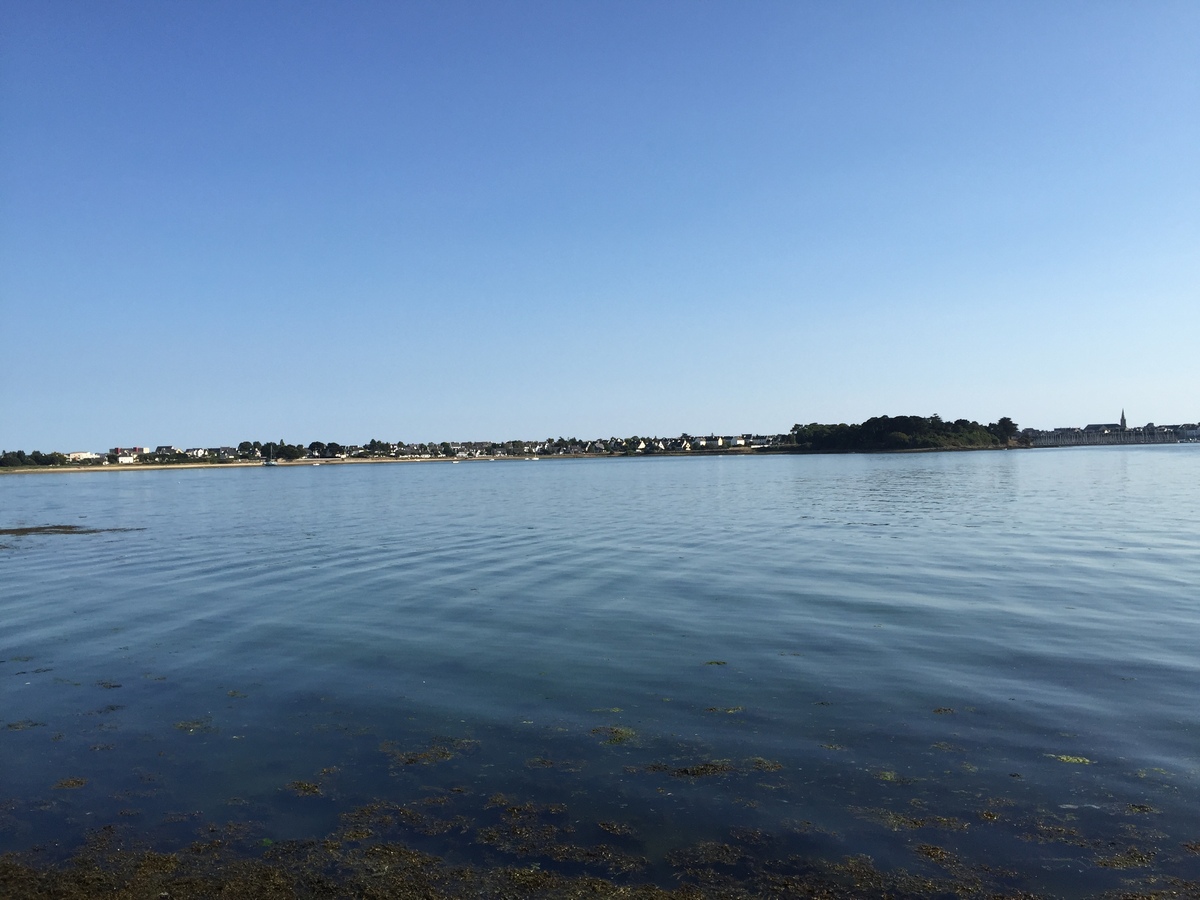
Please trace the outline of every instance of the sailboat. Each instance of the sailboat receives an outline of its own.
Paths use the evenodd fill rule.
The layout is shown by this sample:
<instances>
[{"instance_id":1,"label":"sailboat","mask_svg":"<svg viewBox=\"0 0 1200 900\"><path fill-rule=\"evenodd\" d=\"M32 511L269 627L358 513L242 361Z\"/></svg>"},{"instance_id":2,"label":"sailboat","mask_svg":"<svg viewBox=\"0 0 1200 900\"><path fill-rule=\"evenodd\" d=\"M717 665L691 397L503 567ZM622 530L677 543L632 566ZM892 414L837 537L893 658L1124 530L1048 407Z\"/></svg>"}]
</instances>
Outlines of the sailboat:
<instances>
[{"instance_id":1,"label":"sailboat","mask_svg":"<svg viewBox=\"0 0 1200 900\"><path fill-rule=\"evenodd\" d=\"M262 464L265 466L277 466L279 465L278 461L274 459L273 450L274 452L274 445L270 444L268 450L268 458L264 460Z\"/></svg>"}]
</instances>

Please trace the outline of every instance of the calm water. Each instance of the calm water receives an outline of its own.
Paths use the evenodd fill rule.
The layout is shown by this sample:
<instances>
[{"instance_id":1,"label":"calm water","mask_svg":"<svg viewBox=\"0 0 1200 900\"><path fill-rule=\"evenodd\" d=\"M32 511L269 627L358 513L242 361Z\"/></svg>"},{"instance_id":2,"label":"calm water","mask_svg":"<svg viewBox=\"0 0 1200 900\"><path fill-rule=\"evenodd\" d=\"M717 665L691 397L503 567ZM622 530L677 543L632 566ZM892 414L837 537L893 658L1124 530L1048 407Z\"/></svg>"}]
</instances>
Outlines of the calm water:
<instances>
[{"instance_id":1,"label":"calm water","mask_svg":"<svg viewBox=\"0 0 1200 900\"><path fill-rule=\"evenodd\" d=\"M716 869L733 879L759 855L831 859L867 853L879 869L938 874L986 865L1000 884L1077 897L1163 874L1200 879L1200 757L1200 447L1184 445L985 453L415 464L19 475L0 478L0 528L61 523L122 532L0 537L0 832L0 851L39 847L46 860L71 851L91 828L110 823L157 847L185 846L205 823L247 822L250 846L330 834L342 814L378 799L412 811L395 826L401 840L455 862L556 866L622 880L675 884L697 846L736 848ZM531 801L528 815L556 827L550 848L503 838L504 806ZM584 852L601 844L613 852L602 865Z\"/></svg>"}]
</instances>

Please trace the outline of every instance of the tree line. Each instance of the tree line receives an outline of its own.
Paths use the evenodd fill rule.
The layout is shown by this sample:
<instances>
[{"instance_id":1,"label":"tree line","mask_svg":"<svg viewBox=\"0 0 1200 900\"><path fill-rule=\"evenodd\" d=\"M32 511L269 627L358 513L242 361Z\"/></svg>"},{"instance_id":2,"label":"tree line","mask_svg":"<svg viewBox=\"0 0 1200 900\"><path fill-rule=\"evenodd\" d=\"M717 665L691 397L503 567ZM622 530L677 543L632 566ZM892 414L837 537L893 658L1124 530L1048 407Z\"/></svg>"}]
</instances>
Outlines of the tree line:
<instances>
[{"instance_id":1,"label":"tree line","mask_svg":"<svg viewBox=\"0 0 1200 900\"><path fill-rule=\"evenodd\" d=\"M45 453L35 450L28 454L22 450L6 451L0 454L0 468L9 468L29 466L41 467L62 465L68 463L68 458L63 453L57 452Z\"/></svg>"},{"instance_id":2,"label":"tree line","mask_svg":"<svg viewBox=\"0 0 1200 900\"><path fill-rule=\"evenodd\" d=\"M1002 417L998 421L985 426L975 421L960 418L949 423L936 414L928 417L912 416L876 416L859 424L795 424L790 433L795 448L816 452L873 451L917 449L961 449L1006 446L1018 434L1019 428L1010 417Z\"/></svg>"}]
</instances>

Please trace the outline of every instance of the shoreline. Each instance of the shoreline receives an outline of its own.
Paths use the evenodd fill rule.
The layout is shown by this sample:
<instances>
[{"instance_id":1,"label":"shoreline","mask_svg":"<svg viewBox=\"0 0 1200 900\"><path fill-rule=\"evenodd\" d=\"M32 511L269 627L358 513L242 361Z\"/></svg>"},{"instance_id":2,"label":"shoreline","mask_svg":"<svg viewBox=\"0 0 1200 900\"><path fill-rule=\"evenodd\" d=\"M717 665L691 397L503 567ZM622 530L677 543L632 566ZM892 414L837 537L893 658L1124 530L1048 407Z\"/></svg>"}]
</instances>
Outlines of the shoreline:
<instances>
[{"instance_id":1,"label":"shoreline","mask_svg":"<svg viewBox=\"0 0 1200 900\"><path fill-rule=\"evenodd\" d=\"M457 458L402 458L380 457L352 459L327 459L277 460L274 467L285 468L321 466L434 463L512 462L539 460L583 460L681 458L697 458L723 456L758 457L789 455L913 454L934 453L1021 450L1034 448L1012 446L986 447L941 447L886 450L849 450L821 451L775 448L763 450L737 448L697 451L662 451L651 454L568 454L517 456L496 456ZM263 461L240 460L221 462L151 463L92 465L27 466L0 468L0 476L25 473L147 471L193 469L247 468L266 467Z\"/></svg>"}]
</instances>

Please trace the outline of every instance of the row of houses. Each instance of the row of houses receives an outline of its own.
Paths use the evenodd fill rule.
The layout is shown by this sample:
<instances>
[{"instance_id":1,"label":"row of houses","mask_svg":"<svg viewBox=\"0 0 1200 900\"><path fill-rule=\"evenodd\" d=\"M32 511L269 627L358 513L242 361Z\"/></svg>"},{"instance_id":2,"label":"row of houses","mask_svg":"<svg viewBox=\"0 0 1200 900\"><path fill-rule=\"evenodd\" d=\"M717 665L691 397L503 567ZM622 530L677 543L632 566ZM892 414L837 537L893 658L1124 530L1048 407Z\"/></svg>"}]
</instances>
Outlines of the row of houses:
<instances>
[{"instance_id":1,"label":"row of houses","mask_svg":"<svg viewBox=\"0 0 1200 900\"><path fill-rule=\"evenodd\" d=\"M146 446L113 447L103 457L99 454L84 452L68 454L68 458L74 461L93 461L102 460L106 463L114 460L119 464L134 464L152 459L176 459L182 456L199 461L210 458L226 461L240 458L237 449L230 447L182 449L172 445L159 445L153 448Z\"/></svg>"},{"instance_id":2,"label":"row of houses","mask_svg":"<svg viewBox=\"0 0 1200 900\"><path fill-rule=\"evenodd\" d=\"M564 440L488 442L396 443L372 441L366 446L315 442L306 447L286 447L288 459L301 450L302 457L313 460L363 458L487 458L523 456L560 456L669 453L740 449L758 450L788 443L790 435L747 434L693 436L686 434L672 438L647 437L594 439L582 441L574 439ZM150 462L193 460L218 462L262 459L272 445L254 445L244 441L239 447L183 448L171 445L113 447L105 454L81 451L66 455L71 462L127 465Z\"/></svg>"},{"instance_id":3,"label":"row of houses","mask_svg":"<svg viewBox=\"0 0 1200 900\"><path fill-rule=\"evenodd\" d=\"M556 441L535 442L526 444L514 442L504 445L484 443L450 445L453 455L460 458L524 455L550 456L555 455L607 455L617 453L647 454L741 448L760 449L788 442L788 435L712 435L697 437L685 435L675 438L615 438L591 440L580 442Z\"/></svg>"},{"instance_id":4,"label":"row of houses","mask_svg":"<svg viewBox=\"0 0 1200 900\"><path fill-rule=\"evenodd\" d=\"M677 438L612 438L581 441L564 439L528 442L522 441L492 442L451 442L424 444L390 443L373 441L367 446L345 445L311 445L307 457L314 459L343 458L427 458L450 457L462 459L525 456L607 455L617 453L691 452L699 450L742 448L759 449L787 442L789 435L744 435L712 435L697 437L682 435Z\"/></svg>"}]
</instances>

